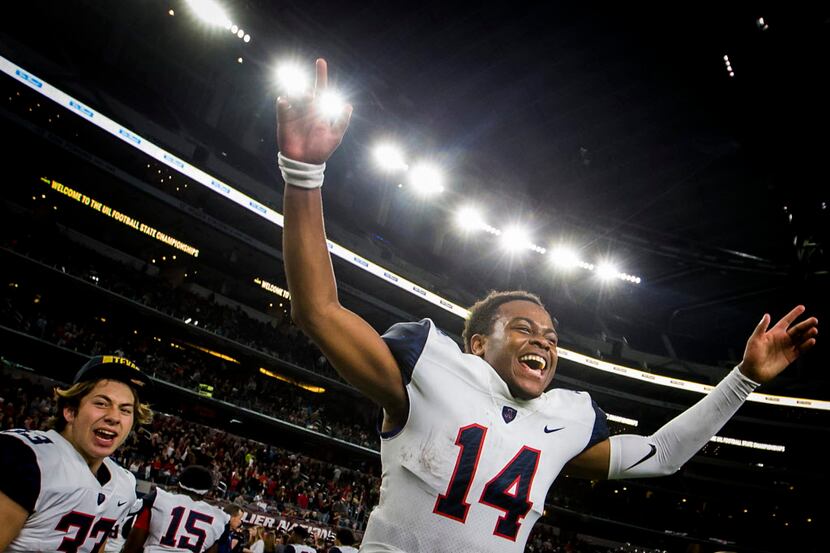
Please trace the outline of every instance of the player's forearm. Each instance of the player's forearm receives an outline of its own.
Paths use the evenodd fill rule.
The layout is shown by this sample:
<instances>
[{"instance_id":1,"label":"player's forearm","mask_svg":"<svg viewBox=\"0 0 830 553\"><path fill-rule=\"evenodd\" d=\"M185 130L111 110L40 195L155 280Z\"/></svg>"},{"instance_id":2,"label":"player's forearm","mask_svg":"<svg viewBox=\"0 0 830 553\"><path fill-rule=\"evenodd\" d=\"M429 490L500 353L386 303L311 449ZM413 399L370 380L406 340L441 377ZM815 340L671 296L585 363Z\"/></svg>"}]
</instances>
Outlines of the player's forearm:
<instances>
[{"instance_id":1,"label":"player's forearm","mask_svg":"<svg viewBox=\"0 0 830 553\"><path fill-rule=\"evenodd\" d=\"M743 376L736 367L709 394L694 405L667 423L651 436L620 435L611 437L609 478L629 478L667 475L675 472L707 443L735 413L758 384Z\"/></svg>"},{"instance_id":2,"label":"player's forearm","mask_svg":"<svg viewBox=\"0 0 830 553\"><path fill-rule=\"evenodd\" d=\"M5 550L8 546L18 535L24 526L29 514L24 508L0 490L0 521L3 521L0 525L0 552Z\"/></svg>"},{"instance_id":3,"label":"player's forearm","mask_svg":"<svg viewBox=\"0 0 830 553\"><path fill-rule=\"evenodd\" d=\"M320 189L304 189L286 184L284 198L284 221L283 248L285 267L291 299L292 313L296 321L302 325L306 322L313 321L316 315L324 312L327 308L338 304L336 284L325 236Z\"/></svg>"}]
</instances>

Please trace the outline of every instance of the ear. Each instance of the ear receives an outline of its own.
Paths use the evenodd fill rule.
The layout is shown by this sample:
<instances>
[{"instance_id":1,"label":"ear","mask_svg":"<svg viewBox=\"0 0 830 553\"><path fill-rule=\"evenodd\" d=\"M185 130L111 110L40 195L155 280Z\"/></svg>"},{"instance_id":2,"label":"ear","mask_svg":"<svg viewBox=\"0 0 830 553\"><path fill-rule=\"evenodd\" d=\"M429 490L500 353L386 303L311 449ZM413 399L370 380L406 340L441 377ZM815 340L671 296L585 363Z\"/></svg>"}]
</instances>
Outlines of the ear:
<instances>
[{"instance_id":1,"label":"ear","mask_svg":"<svg viewBox=\"0 0 830 553\"><path fill-rule=\"evenodd\" d=\"M63 408L63 416L67 424L69 424L73 422L76 415L76 409L68 406Z\"/></svg>"},{"instance_id":2,"label":"ear","mask_svg":"<svg viewBox=\"0 0 830 553\"><path fill-rule=\"evenodd\" d=\"M479 334L474 334L470 340L470 349L472 354L478 356L483 357L485 351L485 347L487 338L485 335Z\"/></svg>"}]
</instances>

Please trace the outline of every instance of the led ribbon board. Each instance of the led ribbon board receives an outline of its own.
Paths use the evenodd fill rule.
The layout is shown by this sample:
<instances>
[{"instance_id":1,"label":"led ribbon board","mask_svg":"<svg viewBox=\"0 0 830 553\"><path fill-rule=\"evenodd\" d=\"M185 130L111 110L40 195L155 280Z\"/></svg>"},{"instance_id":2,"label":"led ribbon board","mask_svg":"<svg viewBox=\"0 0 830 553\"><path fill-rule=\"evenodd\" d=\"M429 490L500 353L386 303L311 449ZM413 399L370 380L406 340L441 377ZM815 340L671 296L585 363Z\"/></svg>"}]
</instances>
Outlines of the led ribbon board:
<instances>
[{"instance_id":1,"label":"led ribbon board","mask_svg":"<svg viewBox=\"0 0 830 553\"><path fill-rule=\"evenodd\" d=\"M54 180L41 176L41 181L49 185L51 189L80 203L102 214L170 246L194 257L198 257L199 249L166 234L134 218Z\"/></svg>"},{"instance_id":2,"label":"led ribbon board","mask_svg":"<svg viewBox=\"0 0 830 553\"><path fill-rule=\"evenodd\" d=\"M278 226L283 227L283 215L270 208L218 179L182 160L130 130L124 127L13 63L0 55L0 68L6 74L133 147L224 197ZM328 248L331 254L411 294L419 297L463 319L469 315L467 310L384 268L327 239ZM712 386L653 374L595 359L560 347L558 351L561 357L585 366L654 384L708 394ZM747 400L760 403L830 411L830 401L752 393Z\"/></svg>"}]
</instances>

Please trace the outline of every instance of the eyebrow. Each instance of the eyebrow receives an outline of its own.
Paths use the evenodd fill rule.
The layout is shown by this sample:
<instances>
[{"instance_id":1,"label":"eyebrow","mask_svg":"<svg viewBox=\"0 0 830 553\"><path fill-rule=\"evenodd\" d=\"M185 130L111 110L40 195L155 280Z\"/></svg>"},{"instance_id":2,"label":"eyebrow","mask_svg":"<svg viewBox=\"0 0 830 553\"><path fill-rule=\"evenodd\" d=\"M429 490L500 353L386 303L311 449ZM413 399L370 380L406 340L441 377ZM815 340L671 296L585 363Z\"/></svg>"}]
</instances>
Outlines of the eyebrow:
<instances>
[{"instance_id":1,"label":"eyebrow","mask_svg":"<svg viewBox=\"0 0 830 553\"><path fill-rule=\"evenodd\" d=\"M96 394L93 398L93 399L100 398L105 400L110 403L115 403L111 398L105 395L101 394ZM129 406L133 407L135 406L134 402L131 402L127 403L123 403L119 404L119 407Z\"/></svg>"},{"instance_id":2,"label":"eyebrow","mask_svg":"<svg viewBox=\"0 0 830 553\"><path fill-rule=\"evenodd\" d=\"M529 318L523 316L519 316L514 318L511 322L522 321L526 322L532 326L538 326L536 322ZM546 333L552 333L558 336L555 328L545 327L541 329Z\"/></svg>"}]
</instances>

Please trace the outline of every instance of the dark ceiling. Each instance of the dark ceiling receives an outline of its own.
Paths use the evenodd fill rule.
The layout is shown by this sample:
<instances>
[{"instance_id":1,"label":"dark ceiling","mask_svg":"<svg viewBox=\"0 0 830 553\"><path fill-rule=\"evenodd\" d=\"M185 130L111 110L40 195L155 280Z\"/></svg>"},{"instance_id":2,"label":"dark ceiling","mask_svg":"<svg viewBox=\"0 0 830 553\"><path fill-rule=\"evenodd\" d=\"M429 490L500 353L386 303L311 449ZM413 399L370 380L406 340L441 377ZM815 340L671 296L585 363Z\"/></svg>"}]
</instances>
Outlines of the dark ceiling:
<instances>
[{"instance_id":1,"label":"dark ceiling","mask_svg":"<svg viewBox=\"0 0 830 553\"><path fill-rule=\"evenodd\" d=\"M30 2L8 9L0 44L1 54L107 114L114 99L146 119L123 122L148 129L150 121L204 145L212 153L266 185L276 183L272 66L289 56L311 65L318 56L328 58L334 81L356 107L351 130L327 169L327 216L401 258L437 274L431 288L464 306L486 289L525 287L541 294L564 325L644 343L666 334L686 356L711 345L708 360L724 359L727 343L740 355L743 341L765 310L778 317L799 302L821 318L828 316L828 167L830 8L750 9L713 3L651 8L543 2L490 4L225 0L232 17L254 37L250 43L196 24L184 2ZM528 226L539 245L570 240L589 261L612 257L624 271L641 276L643 283L604 289L590 279L557 276L536 253L510 260L486 237L466 240L450 229L451 209L472 200L489 210L491 224L502 227L518 221ZM419 201L371 166L370 147L382 137L394 137L414 157L428 157L440 163L448 173L447 193L440 201ZM820 345L796 370L807 395L828 395L827 356ZM726 53L736 73L730 78L723 61ZM280 184L274 184L276 208Z\"/></svg>"}]
</instances>

